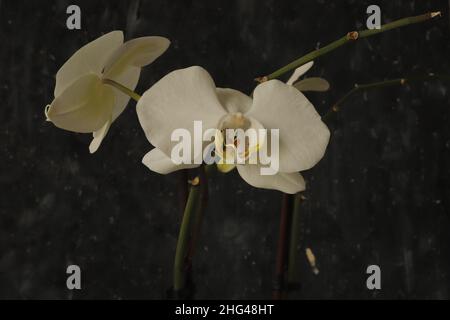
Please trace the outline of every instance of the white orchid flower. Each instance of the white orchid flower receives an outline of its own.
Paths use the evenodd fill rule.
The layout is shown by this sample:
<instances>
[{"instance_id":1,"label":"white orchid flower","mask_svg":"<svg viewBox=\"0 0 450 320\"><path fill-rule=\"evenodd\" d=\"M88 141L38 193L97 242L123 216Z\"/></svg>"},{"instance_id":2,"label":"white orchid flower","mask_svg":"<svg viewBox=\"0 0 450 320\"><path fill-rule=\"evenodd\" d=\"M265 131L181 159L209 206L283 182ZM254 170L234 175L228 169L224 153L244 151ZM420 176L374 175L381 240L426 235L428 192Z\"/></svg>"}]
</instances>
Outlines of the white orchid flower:
<instances>
[{"instance_id":1,"label":"white orchid flower","mask_svg":"<svg viewBox=\"0 0 450 320\"><path fill-rule=\"evenodd\" d=\"M167 38L157 36L137 38L124 43L123 31L113 31L102 36L82 47L60 68L56 75L56 85L54 91L54 100L46 109L47 120L53 122L55 126L65 130L81 133L93 133L93 139L89 147L91 154L97 150L108 131L112 122L123 112L131 97L115 88L108 81L109 79L131 90L135 89L139 79L141 67L150 64L164 52L171 43Z\"/></svg>"},{"instance_id":2,"label":"white orchid flower","mask_svg":"<svg viewBox=\"0 0 450 320\"><path fill-rule=\"evenodd\" d=\"M191 168L199 166L198 164L175 164L170 157L173 144L171 137L172 132L179 128L187 129L193 135L193 121L202 121L204 130L211 129L221 130L229 127L279 129L279 172L274 175L260 175L260 164L235 164L242 179L254 187L279 190L286 193L296 193L305 189L305 181L299 172L313 167L323 156L329 140L330 132L312 105L303 94L293 87L277 80L273 80L262 83L255 88L252 98L236 90L217 88L208 72L201 67L196 66L174 71L164 77L143 94L137 105L137 111L140 123L149 141L155 148L144 156L143 163L153 171L164 174L185 168Z\"/></svg>"},{"instance_id":3,"label":"white orchid flower","mask_svg":"<svg viewBox=\"0 0 450 320\"><path fill-rule=\"evenodd\" d=\"M298 81L297 80L307 72L314 65L313 61L311 61L297 68L286 83L293 86L302 92L309 91L316 91L320 92L327 91L330 87L328 81L322 78L318 77L314 77L308 78Z\"/></svg>"}]
</instances>

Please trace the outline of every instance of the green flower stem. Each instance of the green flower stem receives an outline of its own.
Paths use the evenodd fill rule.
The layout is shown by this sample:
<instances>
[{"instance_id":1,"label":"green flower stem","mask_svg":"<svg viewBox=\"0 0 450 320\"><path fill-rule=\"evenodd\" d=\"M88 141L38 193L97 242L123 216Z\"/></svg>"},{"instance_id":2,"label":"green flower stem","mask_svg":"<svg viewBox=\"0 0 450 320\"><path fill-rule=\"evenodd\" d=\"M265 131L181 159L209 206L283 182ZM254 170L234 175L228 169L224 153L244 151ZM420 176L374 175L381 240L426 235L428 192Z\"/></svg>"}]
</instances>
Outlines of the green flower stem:
<instances>
[{"instance_id":1,"label":"green flower stem","mask_svg":"<svg viewBox=\"0 0 450 320\"><path fill-rule=\"evenodd\" d=\"M266 76L261 77L254 79L259 82L262 82L277 78L286 73L292 70L334 50L350 42L353 42L359 39L368 37L387 31L412 24L423 22L441 15L441 12L430 12L422 15L404 18L381 26L380 29L357 31L353 31L348 33L343 37L319 49L313 51L305 55L283 67Z\"/></svg>"},{"instance_id":2,"label":"green flower stem","mask_svg":"<svg viewBox=\"0 0 450 320\"><path fill-rule=\"evenodd\" d=\"M183 216L178 239L176 250L174 268L174 289L175 293L178 293L185 288L186 283L187 259L189 248L189 241L191 237L190 231L193 225L193 219L198 206L200 205L201 195L201 190L197 177L191 185L186 205Z\"/></svg>"},{"instance_id":3,"label":"green flower stem","mask_svg":"<svg viewBox=\"0 0 450 320\"><path fill-rule=\"evenodd\" d=\"M188 254L188 263L191 264L196 248L199 237L200 232L203 219L203 214L206 209L208 200L208 176L211 172L211 170L214 170L215 165L203 165L199 168L200 172L199 176L200 178L200 185L201 193L199 202L200 202L196 209L194 216L193 221L192 235L190 240Z\"/></svg>"},{"instance_id":4,"label":"green flower stem","mask_svg":"<svg viewBox=\"0 0 450 320\"><path fill-rule=\"evenodd\" d=\"M187 297L192 298L193 291L189 290L189 285L192 280L191 276L192 266L192 260L194 255L200 232L203 218L203 214L206 208L208 199L208 177L214 169L214 165L209 165L199 167L199 176L195 178L191 181L191 185L184 212L178 240L175 257L174 274L174 290L175 296L185 298Z\"/></svg>"},{"instance_id":5,"label":"green flower stem","mask_svg":"<svg viewBox=\"0 0 450 320\"><path fill-rule=\"evenodd\" d=\"M292 213L291 225L290 236L289 253L288 262L288 281L289 287L298 287L300 280L299 274L298 255L301 244L301 240L302 236L300 232L301 230L301 205L304 200L303 194L299 194L295 195Z\"/></svg>"},{"instance_id":6,"label":"green flower stem","mask_svg":"<svg viewBox=\"0 0 450 320\"><path fill-rule=\"evenodd\" d=\"M400 85L401 86L411 82L432 80L435 79L443 79L450 80L450 76L446 75L432 74L433 73L423 76L416 77L404 78L393 79L382 81L366 84L355 84L353 88L348 92L331 107L322 118L324 121L328 120L331 116L339 111L342 104L350 98L351 96L360 91L365 90L380 88Z\"/></svg>"},{"instance_id":7,"label":"green flower stem","mask_svg":"<svg viewBox=\"0 0 450 320\"><path fill-rule=\"evenodd\" d=\"M133 99L137 102L138 102L141 97L141 96L132 90L113 80L109 79L104 79L101 81L105 84L111 85L112 86Z\"/></svg>"},{"instance_id":8,"label":"green flower stem","mask_svg":"<svg viewBox=\"0 0 450 320\"><path fill-rule=\"evenodd\" d=\"M180 214L183 215L186 204L186 203L188 196L188 169L183 169L178 172L178 188L179 204Z\"/></svg>"}]
</instances>

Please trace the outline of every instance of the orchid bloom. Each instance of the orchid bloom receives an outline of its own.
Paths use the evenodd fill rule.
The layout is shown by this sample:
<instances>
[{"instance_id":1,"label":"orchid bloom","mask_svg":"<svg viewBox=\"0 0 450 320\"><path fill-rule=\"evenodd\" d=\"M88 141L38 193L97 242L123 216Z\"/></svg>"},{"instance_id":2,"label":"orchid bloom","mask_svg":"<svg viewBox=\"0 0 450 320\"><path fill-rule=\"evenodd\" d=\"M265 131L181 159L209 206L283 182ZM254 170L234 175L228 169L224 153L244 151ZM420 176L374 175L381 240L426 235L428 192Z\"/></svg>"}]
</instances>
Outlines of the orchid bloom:
<instances>
[{"instance_id":1,"label":"orchid bloom","mask_svg":"<svg viewBox=\"0 0 450 320\"><path fill-rule=\"evenodd\" d=\"M93 139L89 147L90 152L93 153L97 150L108 131L112 123L124 110L129 101L129 96L110 85L111 81L117 83L131 90L135 89L139 79L141 67L148 65L161 55L170 46L170 41L163 37L154 36L137 38L124 43L123 31L112 31L87 44L77 51L59 70L56 75L56 85L54 91L54 100L45 110L47 120L52 122L55 126L65 130L81 133L93 133Z\"/></svg>"},{"instance_id":2,"label":"orchid bloom","mask_svg":"<svg viewBox=\"0 0 450 320\"><path fill-rule=\"evenodd\" d=\"M279 172L273 175L260 175L260 164L235 164L242 179L254 187L279 190L288 193L296 193L305 190L305 181L299 172L313 167L323 156L329 140L330 132L312 105L301 92L291 86L277 80L272 80L259 84L255 89L252 98L236 90L231 89L217 88L208 72L201 67L196 66L169 73L143 94L137 105L137 111L140 123L149 141L155 148L144 156L143 163L151 170L161 174L166 174L180 169L197 167L199 164L175 164L170 157L173 144L171 133L178 128L184 128L193 134L193 121L201 121L205 129L221 130L229 127L279 129Z\"/></svg>"}]
</instances>

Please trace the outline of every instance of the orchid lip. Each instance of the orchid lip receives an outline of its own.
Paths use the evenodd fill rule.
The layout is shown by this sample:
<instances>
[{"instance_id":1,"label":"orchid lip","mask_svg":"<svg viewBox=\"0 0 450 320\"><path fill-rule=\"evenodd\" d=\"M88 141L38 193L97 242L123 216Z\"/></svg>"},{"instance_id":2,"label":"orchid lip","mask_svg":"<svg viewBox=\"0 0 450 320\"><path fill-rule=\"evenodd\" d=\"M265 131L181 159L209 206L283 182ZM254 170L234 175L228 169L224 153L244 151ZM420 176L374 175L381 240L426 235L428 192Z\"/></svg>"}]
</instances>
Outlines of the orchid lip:
<instances>
[{"instance_id":1,"label":"orchid lip","mask_svg":"<svg viewBox=\"0 0 450 320\"><path fill-rule=\"evenodd\" d=\"M245 117L241 112L230 113L222 117L219 122L215 137L215 152L218 157L220 157L220 163L233 164L240 163L244 163L249 160L250 156L254 155L260 148L262 143L258 139L262 138L257 136L257 138L250 141L250 139L246 133L250 129L252 129L252 119Z\"/></svg>"}]
</instances>

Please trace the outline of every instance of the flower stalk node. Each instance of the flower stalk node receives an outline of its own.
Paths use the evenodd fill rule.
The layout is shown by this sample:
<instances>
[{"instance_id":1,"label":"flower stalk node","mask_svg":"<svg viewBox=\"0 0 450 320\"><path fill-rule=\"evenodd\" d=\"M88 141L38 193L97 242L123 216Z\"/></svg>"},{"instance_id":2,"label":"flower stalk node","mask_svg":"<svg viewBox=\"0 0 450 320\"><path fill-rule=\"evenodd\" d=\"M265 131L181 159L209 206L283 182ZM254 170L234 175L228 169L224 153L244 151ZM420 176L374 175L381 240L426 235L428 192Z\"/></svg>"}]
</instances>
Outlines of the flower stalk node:
<instances>
[{"instance_id":1,"label":"flower stalk node","mask_svg":"<svg viewBox=\"0 0 450 320\"><path fill-rule=\"evenodd\" d=\"M427 21L441 15L440 11L435 12L431 12L416 16L408 17L393 21L383 25L378 29L367 29L359 31L353 31L321 48L308 53L264 77L256 78L261 79L267 78L268 81L279 77L286 73L299 67L324 55L329 53L346 44L361 38L365 38L398 28Z\"/></svg>"},{"instance_id":2,"label":"flower stalk node","mask_svg":"<svg viewBox=\"0 0 450 320\"><path fill-rule=\"evenodd\" d=\"M347 34L346 36L348 40L353 41L357 40L359 36L359 33L356 31L352 31L348 33Z\"/></svg>"},{"instance_id":3,"label":"flower stalk node","mask_svg":"<svg viewBox=\"0 0 450 320\"><path fill-rule=\"evenodd\" d=\"M256 82L261 83L268 81L268 77L266 76L262 76L264 77L258 77L254 79Z\"/></svg>"},{"instance_id":4,"label":"flower stalk node","mask_svg":"<svg viewBox=\"0 0 450 320\"><path fill-rule=\"evenodd\" d=\"M197 175L194 179L190 180L188 180L188 183L193 186L196 186L200 184L200 179Z\"/></svg>"},{"instance_id":5,"label":"flower stalk node","mask_svg":"<svg viewBox=\"0 0 450 320\"><path fill-rule=\"evenodd\" d=\"M431 18L438 17L440 17L442 15L441 12L442 11L438 11L436 12L431 12L430 15Z\"/></svg>"}]
</instances>

